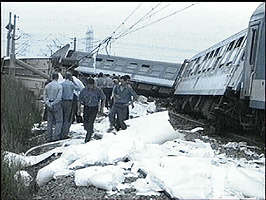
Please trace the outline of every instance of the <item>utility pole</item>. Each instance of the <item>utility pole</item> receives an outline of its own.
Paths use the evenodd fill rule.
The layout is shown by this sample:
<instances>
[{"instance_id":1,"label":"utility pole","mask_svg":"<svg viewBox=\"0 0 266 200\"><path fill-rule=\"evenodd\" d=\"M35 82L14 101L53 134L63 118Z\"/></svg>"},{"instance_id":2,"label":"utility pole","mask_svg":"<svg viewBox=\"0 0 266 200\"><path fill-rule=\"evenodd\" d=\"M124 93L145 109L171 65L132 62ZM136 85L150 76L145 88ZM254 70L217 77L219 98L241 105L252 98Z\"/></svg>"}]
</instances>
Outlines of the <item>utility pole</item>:
<instances>
[{"instance_id":1,"label":"utility pole","mask_svg":"<svg viewBox=\"0 0 266 200\"><path fill-rule=\"evenodd\" d=\"M74 37L74 51L76 51L76 37Z\"/></svg>"},{"instance_id":2,"label":"utility pole","mask_svg":"<svg viewBox=\"0 0 266 200\"><path fill-rule=\"evenodd\" d=\"M16 15L14 15L14 24L12 38L11 54L10 55L10 69L9 73L10 72L9 74L13 76L15 76L15 67L16 69L15 61L16 57L15 59L15 38L16 22Z\"/></svg>"},{"instance_id":3,"label":"utility pole","mask_svg":"<svg viewBox=\"0 0 266 200\"><path fill-rule=\"evenodd\" d=\"M11 39L10 35L12 30L11 21L11 12L9 12L9 23L6 28L8 29L7 40L7 45L6 56L9 57L10 55L10 37Z\"/></svg>"}]
</instances>

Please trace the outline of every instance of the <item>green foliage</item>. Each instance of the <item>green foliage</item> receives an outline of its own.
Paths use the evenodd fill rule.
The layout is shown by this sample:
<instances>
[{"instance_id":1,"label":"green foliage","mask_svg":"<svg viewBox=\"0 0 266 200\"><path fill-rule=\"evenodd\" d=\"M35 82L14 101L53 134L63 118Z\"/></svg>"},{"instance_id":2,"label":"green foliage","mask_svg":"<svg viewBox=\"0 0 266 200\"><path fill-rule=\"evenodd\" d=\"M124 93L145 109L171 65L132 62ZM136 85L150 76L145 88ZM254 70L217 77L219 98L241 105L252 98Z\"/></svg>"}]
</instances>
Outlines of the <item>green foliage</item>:
<instances>
[{"instance_id":1,"label":"green foliage","mask_svg":"<svg viewBox=\"0 0 266 200\"><path fill-rule=\"evenodd\" d=\"M32 187L28 187L24 185L21 179L15 180L14 176L17 171L21 169L21 165L13 163L10 164L4 160L3 159L4 154L2 150L1 152L1 199L4 200L20 200L31 199L32 195Z\"/></svg>"},{"instance_id":2,"label":"green foliage","mask_svg":"<svg viewBox=\"0 0 266 200\"><path fill-rule=\"evenodd\" d=\"M15 80L10 76L2 76L1 91L1 134L2 146L5 150L15 152L17 153L25 150L28 139L33 136L32 129L33 124L41 121L41 114L36 106L35 99L34 95L26 88L23 85L20 81Z\"/></svg>"},{"instance_id":3,"label":"green foliage","mask_svg":"<svg viewBox=\"0 0 266 200\"><path fill-rule=\"evenodd\" d=\"M19 153L27 150L28 146L28 141L34 134L31 130L34 124L41 121L41 114L36 105L34 96L20 81L16 80L10 76L5 75L1 75L1 199L10 200L26 199L30 199L31 194L30 188L28 188L22 183L14 179L14 174L19 170L21 170L21 166L17 164L12 164L5 162L3 158L5 150L10 152Z\"/></svg>"}]
</instances>

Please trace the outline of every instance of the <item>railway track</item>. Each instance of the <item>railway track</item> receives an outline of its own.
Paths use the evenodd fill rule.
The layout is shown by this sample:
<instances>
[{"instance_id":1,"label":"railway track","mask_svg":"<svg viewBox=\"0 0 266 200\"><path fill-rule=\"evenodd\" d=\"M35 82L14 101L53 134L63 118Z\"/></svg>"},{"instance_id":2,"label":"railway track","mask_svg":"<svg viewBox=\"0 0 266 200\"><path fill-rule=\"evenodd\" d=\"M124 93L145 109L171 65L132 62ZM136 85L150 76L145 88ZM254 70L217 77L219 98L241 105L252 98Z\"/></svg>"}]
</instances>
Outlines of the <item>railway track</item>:
<instances>
[{"instance_id":1,"label":"railway track","mask_svg":"<svg viewBox=\"0 0 266 200\"><path fill-rule=\"evenodd\" d=\"M202 119L198 120L194 119L190 116L186 115L187 114L176 113L171 110L168 109L169 121L173 128L176 130L180 129L181 130L189 130L199 126L203 128L205 130L199 134L206 136L226 142L245 142L250 145L254 145L258 147L260 149L264 151L265 151L265 140L260 137L255 137L253 132L245 132L238 130L225 130L219 134L215 132L215 128L206 120Z\"/></svg>"}]
</instances>

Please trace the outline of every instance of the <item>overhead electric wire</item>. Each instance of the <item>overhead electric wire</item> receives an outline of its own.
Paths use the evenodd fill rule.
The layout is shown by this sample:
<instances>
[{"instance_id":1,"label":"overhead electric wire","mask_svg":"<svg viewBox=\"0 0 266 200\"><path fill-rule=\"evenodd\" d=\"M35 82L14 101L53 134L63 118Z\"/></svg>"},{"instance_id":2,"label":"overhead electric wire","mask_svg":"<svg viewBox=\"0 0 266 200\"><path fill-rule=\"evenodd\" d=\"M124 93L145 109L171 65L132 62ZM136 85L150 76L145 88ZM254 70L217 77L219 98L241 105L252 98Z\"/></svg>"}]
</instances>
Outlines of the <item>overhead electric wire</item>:
<instances>
[{"instance_id":1,"label":"overhead electric wire","mask_svg":"<svg viewBox=\"0 0 266 200\"><path fill-rule=\"evenodd\" d=\"M171 4L167 4L167 5L163 7L159 10L155 12L148 16L149 18L157 13L161 11L170 5Z\"/></svg>"},{"instance_id":2,"label":"overhead electric wire","mask_svg":"<svg viewBox=\"0 0 266 200\"><path fill-rule=\"evenodd\" d=\"M142 26L138 28L131 30L134 27L146 18L147 20L147 16L150 14L149 18L157 13L165 8L170 5L167 5L165 6L158 11L155 12L151 14L151 12L155 10L161 3L159 3L148 12L143 16L136 22L132 25L131 25L127 31L120 32L118 36L117 37L113 37L112 35L107 37L98 44L88 55L82 57L77 61L79 62L83 59L91 56L96 53L97 56L98 52L104 48L105 48L107 54L109 55L108 52L107 47L108 49L108 45L111 45L111 40L116 40L125 36L131 33L146 27L158 22L164 19L174 15L180 12L189 8L196 4L191 4L191 5L184 8L180 10L178 10L166 16L152 22L148 24ZM133 15L135 11L139 8L139 4L129 15L112 33L113 34L124 24L127 19ZM73 66L72 64L67 70L71 69ZM105 47L102 46L106 43Z\"/></svg>"},{"instance_id":3,"label":"overhead electric wire","mask_svg":"<svg viewBox=\"0 0 266 200\"><path fill-rule=\"evenodd\" d=\"M113 39L118 39L127 35L141 29L146 28L146 27L158 22L164 19L174 15L187 9L195 5L196 4L192 4L180 10L178 10L166 16L152 22L148 24L142 26L138 28L124 34L120 35L116 38Z\"/></svg>"},{"instance_id":4,"label":"overhead electric wire","mask_svg":"<svg viewBox=\"0 0 266 200\"><path fill-rule=\"evenodd\" d=\"M99 51L101 47L105 42L106 44L105 49L108 55L108 51L107 48L110 42L113 38L112 39L112 35L107 37L103 40L98 40L101 41L89 54L90 55L87 55L79 59L78 60L79 63L82 59L89 57L95 53L98 54ZM142 4L138 4L138 5L126 18L112 33L113 34L123 25L124 25L126 21L130 18L141 5ZM68 68L68 70L73 67L74 66L70 66L70 68ZM95 41L94 43L96 43Z\"/></svg>"},{"instance_id":5,"label":"overhead electric wire","mask_svg":"<svg viewBox=\"0 0 266 200\"><path fill-rule=\"evenodd\" d=\"M134 14L137 9L139 9L139 8L141 5L141 3L139 4L138 5L126 18L112 33L113 34L123 25L124 25L127 20Z\"/></svg>"},{"instance_id":6,"label":"overhead electric wire","mask_svg":"<svg viewBox=\"0 0 266 200\"><path fill-rule=\"evenodd\" d=\"M167 5L163 7L159 10L153 13L152 13L148 16L147 17L148 13L146 14L141 18L144 18L140 21L138 23L151 18L151 17L159 12L160 12L164 9L170 5L171 4L167 4ZM119 38L119 36L124 35L126 33L131 31L129 30L133 27L130 27L130 28L124 31L121 31L116 38ZM154 10L155 9L151 10L154 11ZM136 23L135 25L137 25Z\"/></svg>"},{"instance_id":7,"label":"overhead electric wire","mask_svg":"<svg viewBox=\"0 0 266 200\"><path fill-rule=\"evenodd\" d=\"M121 32L117 34L120 35L115 37L118 38L119 36L124 34L124 33L129 31L135 26L145 19L147 16L148 15L153 11L155 10L153 9L155 9L162 3L159 3L149 11L138 20L132 25L128 28L129 29L125 31L121 31Z\"/></svg>"}]
</instances>

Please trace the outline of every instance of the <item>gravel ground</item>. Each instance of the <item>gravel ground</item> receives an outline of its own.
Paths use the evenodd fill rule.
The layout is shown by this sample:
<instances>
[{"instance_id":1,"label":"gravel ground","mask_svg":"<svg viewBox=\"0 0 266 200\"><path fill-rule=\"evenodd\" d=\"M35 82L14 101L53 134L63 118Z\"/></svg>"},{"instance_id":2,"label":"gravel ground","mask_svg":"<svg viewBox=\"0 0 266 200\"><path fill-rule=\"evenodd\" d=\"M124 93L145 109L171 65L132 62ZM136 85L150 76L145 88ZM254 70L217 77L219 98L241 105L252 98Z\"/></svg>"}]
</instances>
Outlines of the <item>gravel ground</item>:
<instances>
[{"instance_id":1,"label":"gravel ground","mask_svg":"<svg viewBox=\"0 0 266 200\"><path fill-rule=\"evenodd\" d=\"M54 155L49 158L34 166L29 167L25 169L34 179L31 184L30 188L33 192L33 196L32 200L96 200L105 199L126 200L130 199L149 200L167 200L171 199L167 193L161 192L160 195L145 196L136 194L136 190L132 188L128 188L123 190L116 194L109 194L104 190L98 188L91 185L89 186L76 186L74 180L74 176L64 176L53 179L43 186L39 187L35 180L39 169L43 168L53 161L60 157L60 155ZM46 143L47 139L46 132L32 139L31 143L35 146ZM27 156L34 155L38 155L42 153L46 152L56 147L56 145L39 148L33 151ZM130 183L136 181L137 177L126 177L124 183ZM138 178L144 178L143 174L139 173Z\"/></svg>"},{"instance_id":2,"label":"gravel ground","mask_svg":"<svg viewBox=\"0 0 266 200\"><path fill-rule=\"evenodd\" d=\"M74 180L74 176L63 176L56 179L51 180L45 185L41 187L38 186L34 180L30 187L33 192L33 199L50 200L54 199L61 200L81 200L104 199L112 199L121 200L134 199L151 200L149 199L158 200L166 200L171 199L167 193L161 192L159 196L150 196L136 195L135 189L130 188L123 190L116 194L110 195L104 190L97 188L93 186L88 186L84 187L76 186ZM223 137L215 135L209 135L203 132L186 134L185 139L189 141L193 141L196 139L200 139L211 144L212 148L219 153L224 153L228 156L234 158L246 158L247 160L254 159L258 159L260 155L264 155L265 149L264 147L254 147L256 154L247 155L241 148L226 148L222 145L229 143L227 142L232 142L232 138ZM61 156L59 155L54 155L47 159L36 165L25 169L35 180L38 170L47 165L51 162ZM42 131L43 133L36 137L31 140L32 147L35 146L46 143L46 132ZM30 155L38 155L54 148L56 145L53 146L40 148L31 152ZM125 179L125 183L129 183L133 182L138 178L134 177L128 177ZM143 174L139 173L139 178L144 178Z\"/></svg>"}]
</instances>

